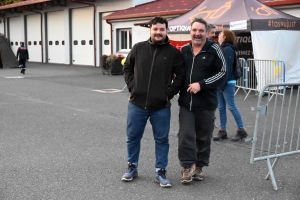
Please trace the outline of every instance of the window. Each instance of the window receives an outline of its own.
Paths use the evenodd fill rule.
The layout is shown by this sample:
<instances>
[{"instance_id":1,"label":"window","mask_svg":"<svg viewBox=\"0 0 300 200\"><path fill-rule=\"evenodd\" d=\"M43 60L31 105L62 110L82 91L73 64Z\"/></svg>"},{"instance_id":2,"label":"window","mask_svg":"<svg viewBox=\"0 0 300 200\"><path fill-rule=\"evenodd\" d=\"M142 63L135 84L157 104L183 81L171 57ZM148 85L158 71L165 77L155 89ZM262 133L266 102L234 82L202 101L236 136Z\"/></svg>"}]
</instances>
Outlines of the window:
<instances>
[{"instance_id":1,"label":"window","mask_svg":"<svg viewBox=\"0 0 300 200\"><path fill-rule=\"evenodd\" d=\"M64 45L64 40L62 40L62 45Z\"/></svg>"},{"instance_id":2,"label":"window","mask_svg":"<svg viewBox=\"0 0 300 200\"><path fill-rule=\"evenodd\" d=\"M81 42L81 45L85 45L86 43L85 39L84 41L83 39Z\"/></svg>"},{"instance_id":3,"label":"window","mask_svg":"<svg viewBox=\"0 0 300 200\"><path fill-rule=\"evenodd\" d=\"M117 29L117 34L118 38L117 36L118 46L118 51L123 50L130 50L132 47L132 30L130 29Z\"/></svg>"},{"instance_id":4,"label":"window","mask_svg":"<svg viewBox=\"0 0 300 200\"><path fill-rule=\"evenodd\" d=\"M39 45L42 45L42 43L43 42L39 41Z\"/></svg>"},{"instance_id":5,"label":"window","mask_svg":"<svg viewBox=\"0 0 300 200\"><path fill-rule=\"evenodd\" d=\"M18 46L18 42L15 42L15 45Z\"/></svg>"},{"instance_id":6,"label":"window","mask_svg":"<svg viewBox=\"0 0 300 200\"><path fill-rule=\"evenodd\" d=\"M49 45L52 45L53 42L51 41L49 41Z\"/></svg>"},{"instance_id":7,"label":"window","mask_svg":"<svg viewBox=\"0 0 300 200\"><path fill-rule=\"evenodd\" d=\"M59 41L55 41L55 45L59 45Z\"/></svg>"},{"instance_id":8,"label":"window","mask_svg":"<svg viewBox=\"0 0 300 200\"><path fill-rule=\"evenodd\" d=\"M31 41L30 42L29 40L28 45L31 45Z\"/></svg>"},{"instance_id":9,"label":"window","mask_svg":"<svg viewBox=\"0 0 300 200\"><path fill-rule=\"evenodd\" d=\"M93 40L89 40L89 45L93 45Z\"/></svg>"},{"instance_id":10,"label":"window","mask_svg":"<svg viewBox=\"0 0 300 200\"><path fill-rule=\"evenodd\" d=\"M76 45L78 45L78 41L76 40L74 40L73 44Z\"/></svg>"},{"instance_id":11,"label":"window","mask_svg":"<svg viewBox=\"0 0 300 200\"><path fill-rule=\"evenodd\" d=\"M37 45L37 41L34 41L33 44L36 45Z\"/></svg>"},{"instance_id":12,"label":"window","mask_svg":"<svg viewBox=\"0 0 300 200\"><path fill-rule=\"evenodd\" d=\"M15 43L11 42L11 46L13 46L13 44Z\"/></svg>"}]
</instances>

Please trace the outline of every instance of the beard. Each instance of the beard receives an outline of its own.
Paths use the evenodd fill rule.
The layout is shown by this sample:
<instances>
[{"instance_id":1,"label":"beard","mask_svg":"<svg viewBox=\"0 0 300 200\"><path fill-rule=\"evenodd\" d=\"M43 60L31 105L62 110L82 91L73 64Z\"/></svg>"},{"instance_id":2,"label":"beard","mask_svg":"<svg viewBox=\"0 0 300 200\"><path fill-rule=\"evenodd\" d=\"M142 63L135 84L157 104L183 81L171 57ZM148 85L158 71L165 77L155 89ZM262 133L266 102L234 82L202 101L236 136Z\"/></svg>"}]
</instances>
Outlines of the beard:
<instances>
[{"instance_id":1,"label":"beard","mask_svg":"<svg viewBox=\"0 0 300 200\"><path fill-rule=\"evenodd\" d=\"M205 41L203 37L196 37L198 38L192 37L192 42L195 44L199 45L203 43Z\"/></svg>"},{"instance_id":2,"label":"beard","mask_svg":"<svg viewBox=\"0 0 300 200\"><path fill-rule=\"evenodd\" d=\"M166 37L162 37L164 36L160 34L157 34L152 37L154 38L151 38L152 42L159 44L165 43L164 42ZM157 37L158 36L162 39L160 40L156 40L155 37Z\"/></svg>"}]
</instances>

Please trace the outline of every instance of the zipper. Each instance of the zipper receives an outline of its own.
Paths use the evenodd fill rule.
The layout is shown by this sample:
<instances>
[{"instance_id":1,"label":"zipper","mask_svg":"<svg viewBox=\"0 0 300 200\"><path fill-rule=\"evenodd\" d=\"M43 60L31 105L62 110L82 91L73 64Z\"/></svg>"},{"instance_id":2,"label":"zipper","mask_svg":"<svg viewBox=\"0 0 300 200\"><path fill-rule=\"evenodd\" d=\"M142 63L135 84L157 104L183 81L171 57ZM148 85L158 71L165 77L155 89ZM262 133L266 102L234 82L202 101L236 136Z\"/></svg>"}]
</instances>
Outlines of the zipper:
<instances>
[{"instance_id":1,"label":"zipper","mask_svg":"<svg viewBox=\"0 0 300 200\"><path fill-rule=\"evenodd\" d=\"M148 102L149 98L150 87L152 74L154 62L156 54L157 48L158 47L156 47L154 52L151 66L150 75L148 85L147 91L147 95L146 100L145 109L147 109Z\"/></svg>"},{"instance_id":2,"label":"zipper","mask_svg":"<svg viewBox=\"0 0 300 200\"><path fill-rule=\"evenodd\" d=\"M193 57L193 59L190 75L190 82L189 82L191 85L191 80L193 69L195 56L193 52L193 50L191 46L190 47ZM190 93L191 97L190 106L190 112L192 109L192 104L193 98L192 93Z\"/></svg>"},{"instance_id":3,"label":"zipper","mask_svg":"<svg viewBox=\"0 0 300 200\"><path fill-rule=\"evenodd\" d=\"M193 56L192 69L191 67L190 78L190 85L192 81L191 79L193 70L195 57L199 54L203 52L207 52L206 51L202 51L202 50L196 55L194 55L192 47L190 46L191 51ZM190 106L190 112L192 109L193 95L194 94L190 93L191 97Z\"/></svg>"},{"instance_id":4,"label":"zipper","mask_svg":"<svg viewBox=\"0 0 300 200\"><path fill-rule=\"evenodd\" d=\"M195 56L193 54L193 59L191 71L190 76L190 83L191 85L191 80L192 74L194 63ZM193 97L192 93L190 93L191 97L190 106L190 112L192 109L192 105Z\"/></svg>"}]
</instances>

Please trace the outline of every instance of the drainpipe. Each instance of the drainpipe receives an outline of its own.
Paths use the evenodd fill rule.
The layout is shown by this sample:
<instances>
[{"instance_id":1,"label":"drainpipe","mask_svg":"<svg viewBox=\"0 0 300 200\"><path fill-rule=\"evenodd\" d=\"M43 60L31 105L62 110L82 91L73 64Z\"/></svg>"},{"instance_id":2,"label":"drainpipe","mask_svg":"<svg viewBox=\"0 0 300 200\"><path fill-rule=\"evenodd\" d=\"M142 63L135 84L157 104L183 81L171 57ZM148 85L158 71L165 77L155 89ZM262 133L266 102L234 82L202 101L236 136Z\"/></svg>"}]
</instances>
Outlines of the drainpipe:
<instances>
[{"instance_id":1,"label":"drainpipe","mask_svg":"<svg viewBox=\"0 0 300 200\"><path fill-rule=\"evenodd\" d=\"M7 18L3 17L4 21L4 36L6 39L6 19Z\"/></svg>"},{"instance_id":2,"label":"drainpipe","mask_svg":"<svg viewBox=\"0 0 300 200\"><path fill-rule=\"evenodd\" d=\"M41 25L40 23L41 27L41 32L40 30L41 34L41 53L42 63L44 63L43 54L43 13L36 11L24 9L21 10L25 10L31 12L37 13L41 15Z\"/></svg>"},{"instance_id":3,"label":"drainpipe","mask_svg":"<svg viewBox=\"0 0 300 200\"><path fill-rule=\"evenodd\" d=\"M106 20L106 24L107 22L110 26L110 30L111 34L110 37L111 35L110 41L111 39L111 56L113 53L113 32L112 23L111 23Z\"/></svg>"},{"instance_id":4,"label":"drainpipe","mask_svg":"<svg viewBox=\"0 0 300 200\"><path fill-rule=\"evenodd\" d=\"M75 0L69 0L69 2L73 2L86 5L92 6L94 9L93 24L94 40L93 44L94 46L94 67L96 67L96 29L95 25L96 11L96 6L93 4L88 3Z\"/></svg>"}]
</instances>

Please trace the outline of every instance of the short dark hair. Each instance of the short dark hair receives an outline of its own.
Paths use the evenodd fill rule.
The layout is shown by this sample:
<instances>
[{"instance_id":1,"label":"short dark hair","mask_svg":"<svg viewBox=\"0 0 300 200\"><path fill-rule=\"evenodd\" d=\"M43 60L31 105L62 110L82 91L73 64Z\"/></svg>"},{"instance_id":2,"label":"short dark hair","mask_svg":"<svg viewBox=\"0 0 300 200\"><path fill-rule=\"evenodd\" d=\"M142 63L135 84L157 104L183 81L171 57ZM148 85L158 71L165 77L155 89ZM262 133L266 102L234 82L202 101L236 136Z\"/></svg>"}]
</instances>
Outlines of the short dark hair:
<instances>
[{"instance_id":1,"label":"short dark hair","mask_svg":"<svg viewBox=\"0 0 300 200\"><path fill-rule=\"evenodd\" d=\"M203 18L194 18L194 19L191 23L191 28L194 22L195 23L196 22L204 24L207 30L208 24Z\"/></svg>"},{"instance_id":2,"label":"short dark hair","mask_svg":"<svg viewBox=\"0 0 300 200\"><path fill-rule=\"evenodd\" d=\"M212 29L213 29L217 27L213 24L208 24L207 27L207 32L208 32Z\"/></svg>"},{"instance_id":3,"label":"short dark hair","mask_svg":"<svg viewBox=\"0 0 300 200\"><path fill-rule=\"evenodd\" d=\"M156 16L158 17L155 17L151 20L150 20L149 24L151 29L152 25L159 23L167 25L166 26L167 29L168 27L168 21L164 18L160 16Z\"/></svg>"}]
</instances>

